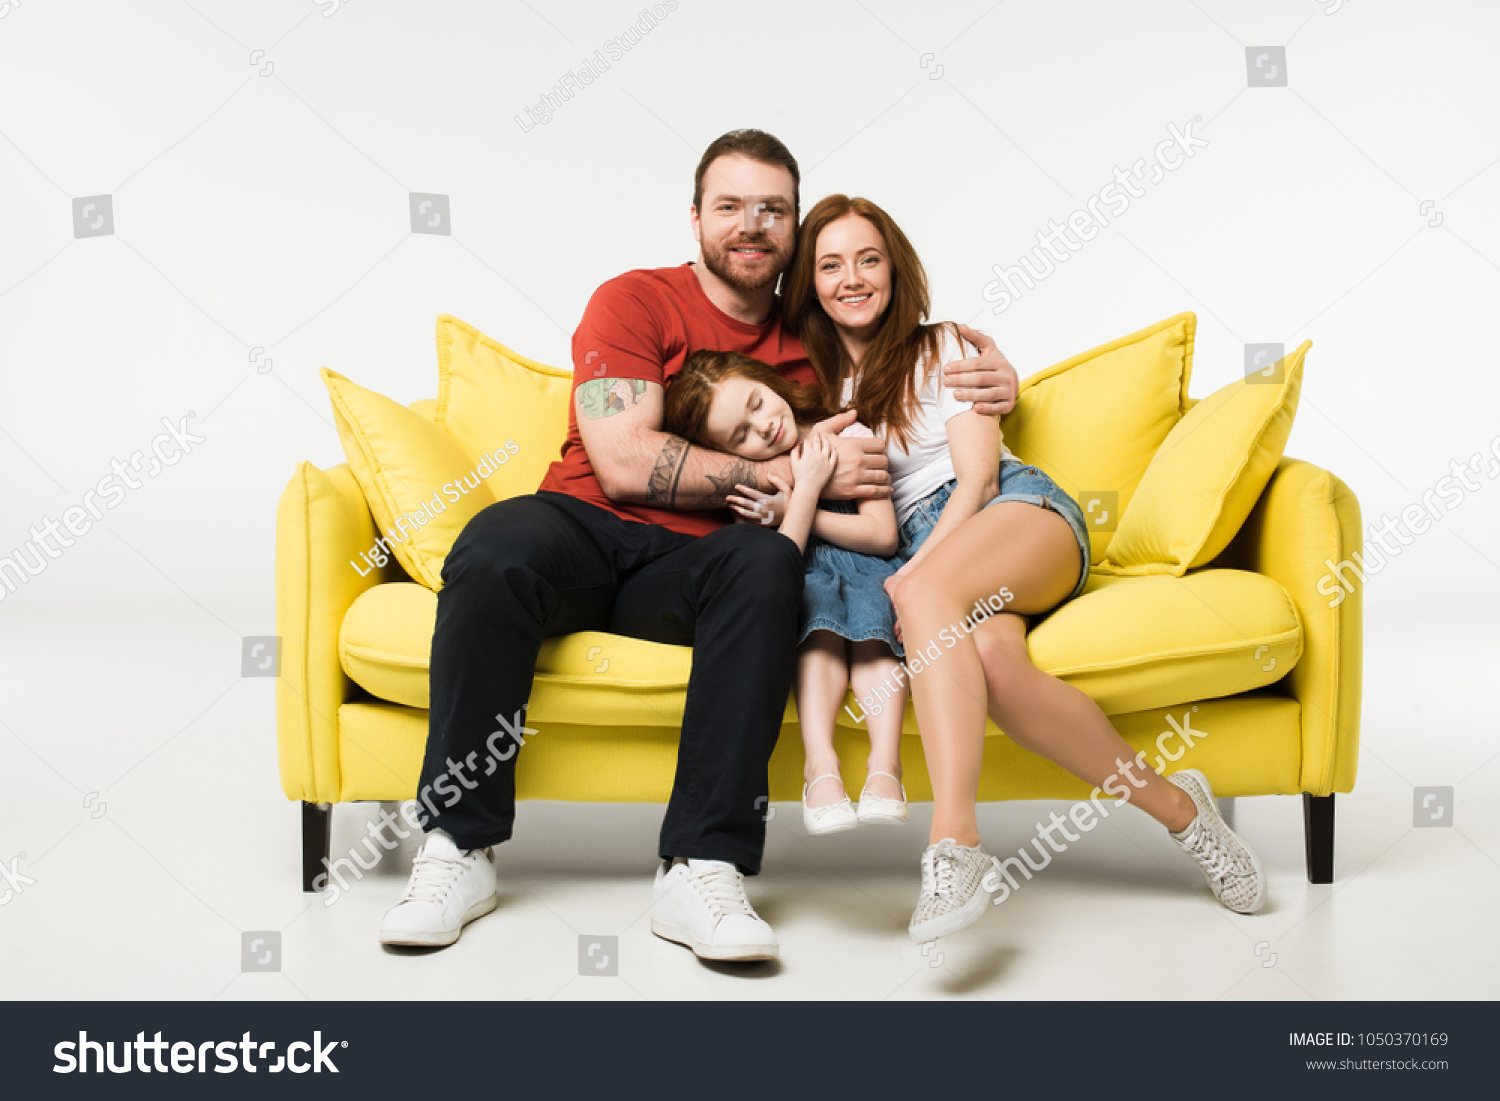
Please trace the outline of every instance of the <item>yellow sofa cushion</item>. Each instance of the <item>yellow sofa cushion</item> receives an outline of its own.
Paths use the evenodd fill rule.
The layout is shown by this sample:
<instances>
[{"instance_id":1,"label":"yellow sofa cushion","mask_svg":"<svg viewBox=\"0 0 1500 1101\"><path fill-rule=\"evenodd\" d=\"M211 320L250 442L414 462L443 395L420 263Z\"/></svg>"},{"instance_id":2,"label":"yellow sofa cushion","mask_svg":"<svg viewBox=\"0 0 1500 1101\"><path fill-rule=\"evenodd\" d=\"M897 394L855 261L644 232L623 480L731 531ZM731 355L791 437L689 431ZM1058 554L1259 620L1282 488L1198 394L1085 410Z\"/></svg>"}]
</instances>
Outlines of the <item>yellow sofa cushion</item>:
<instances>
[{"instance_id":1,"label":"yellow sofa cushion","mask_svg":"<svg viewBox=\"0 0 1500 1101\"><path fill-rule=\"evenodd\" d=\"M438 316L435 331L440 382L433 420L473 456L505 448L512 456L485 479L497 500L535 492L551 462L559 457L566 436L572 375L571 371L541 364L516 353L457 318L446 314Z\"/></svg>"},{"instance_id":2,"label":"yellow sofa cushion","mask_svg":"<svg viewBox=\"0 0 1500 1101\"><path fill-rule=\"evenodd\" d=\"M1169 433L1148 466L1120 520L1104 561L1095 567L1098 572L1116 575L1181 574L1210 562L1230 543L1251 511L1281 459L1297 409L1308 340L1281 360L1275 382L1254 374L1225 386L1193 406Z\"/></svg>"},{"instance_id":3,"label":"yellow sofa cushion","mask_svg":"<svg viewBox=\"0 0 1500 1101\"><path fill-rule=\"evenodd\" d=\"M1195 315L1188 311L1033 374L1022 382L1015 409L1001 420L1006 442L1016 457L1045 471L1084 508L1090 522L1091 562L1102 560L1120 517L1157 450L1186 410L1196 323Z\"/></svg>"},{"instance_id":4,"label":"yellow sofa cushion","mask_svg":"<svg viewBox=\"0 0 1500 1101\"><path fill-rule=\"evenodd\" d=\"M576 716L568 721L617 727L679 725L691 667L691 649L599 632L579 632L543 640L536 665L532 704L545 695L550 713ZM345 616L339 642L339 660L347 676L377 698L425 710L429 705L429 656L436 615L436 594L413 583L386 583L367 591L354 601ZM796 714L788 702L787 717L790 722Z\"/></svg>"},{"instance_id":5,"label":"yellow sofa cushion","mask_svg":"<svg viewBox=\"0 0 1500 1101\"><path fill-rule=\"evenodd\" d=\"M1246 571L1218 569L1197 572L1180 579L1164 576L1133 578L1092 577L1086 590L1037 625L1029 636L1030 653L1037 666L1081 688L1110 715L1229 695L1271 684L1291 669L1302 653L1301 630L1297 612L1286 592L1271 579ZM691 666L691 649L596 632L581 632L545 640L538 658L533 709L541 698L557 720L586 725L678 725ZM428 708L428 661L436 611L436 595L411 583L386 583L360 594L346 615L340 637L340 661L349 677L379 699L419 708Z\"/></svg>"},{"instance_id":6,"label":"yellow sofa cushion","mask_svg":"<svg viewBox=\"0 0 1500 1101\"><path fill-rule=\"evenodd\" d=\"M350 467L361 488L380 533L408 575L435 591L442 587L441 569L453 542L471 517L496 500L482 475L495 464L493 456L473 460L448 435L421 415L324 367L321 374L332 400L336 427ZM350 568L361 571L384 563L385 552L374 545Z\"/></svg>"},{"instance_id":7,"label":"yellow sofa cushion","mask_svg":"<svg viewBox=\"0 0 1500 1101\"><path fill-rule=\"evenodd\" d=\"M1269 577L1243 570L1209 569L1178 578L1166 576L1123 578L1093 575L1083 594L1057 609L1028 633L1029 652L1034 665L1081 689L1111 715L1192 700L1225 697L1271 684L1287 674L1302 655L1302 631L1296 607L1284 589Z\"/></svg>"}]
</instances>

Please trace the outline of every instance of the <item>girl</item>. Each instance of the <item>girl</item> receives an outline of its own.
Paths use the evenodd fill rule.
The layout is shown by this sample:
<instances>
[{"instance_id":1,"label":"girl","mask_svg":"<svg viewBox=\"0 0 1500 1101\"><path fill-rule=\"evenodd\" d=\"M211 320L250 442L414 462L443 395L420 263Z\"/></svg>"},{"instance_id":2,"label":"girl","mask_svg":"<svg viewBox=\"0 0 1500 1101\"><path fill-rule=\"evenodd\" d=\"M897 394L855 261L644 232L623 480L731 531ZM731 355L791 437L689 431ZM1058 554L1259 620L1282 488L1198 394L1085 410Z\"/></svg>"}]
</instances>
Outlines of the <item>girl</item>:
<instances>
[{"instance_id":1,"label":"girl","mask_svg":"<svg viewBox=\"0 0 1500 1101\"><path fill-rule=\"evenodd\" d=\"M1216 897L1236 912L1253 912L1263 902L1263 876L1253 852L1222 822L1203 774L1185 769L1166 779L1144 766L1130 776L1136 755L1089 696L1030 664L1024 616L1044 614L1083 591L1090 566L1087 527L1079 506L1046 473L1018 461L1004 448L996 422L967 409L936 376L935 364L956 358L957 344L939 327L923 323L930 304L925 273L910 243L888 214L867 200L836 195L819 202L803 221L784 293L785 314L796 329L827 393L846 395L863 422L886 436L903 563L886 584L913 656L912 690L935 800L930 843L922 859L922 885L909 933L920 942L958 931L987 909L982 883L991 861L979 843L975 806L983 755L986 712L1011 739L1106 790L1129 775L1131 801L1169 829L1174 840L1203 870ZM917 649L940 656L918 668Z\"/></svg>"},{"instance_id":2,"label":"girl","mask_svg":"<svg viewBox=\"0 0 1500 1101\"><path fill-rule=\"evenodd\" d=\"M743 497L728 498L742 518L768 524L779 518L779 530L807 553L807 568L795 692L805 751L804 824L810 834L849 830L861 822L901 823L908 819L905 794L901 786L899 747L907 697L891 603L883 588L900 564L891 558L898 545L895 513L890 500L826 501L820 509L818 496L835 466L827 435L813 426L827 412L820 394L788 382L766 363L735 353L701 351L691 354L667 388L664 419L666 429L694 442L759 462L791 451L795 486L771 476L780 492L763 503ZM844 791L833 743L835 722L847 686L872 702L865 717L871 744L866 784L856 809ZM855 422L841 434L871 436L870 429Z\"/></svg>"}]
</instances>

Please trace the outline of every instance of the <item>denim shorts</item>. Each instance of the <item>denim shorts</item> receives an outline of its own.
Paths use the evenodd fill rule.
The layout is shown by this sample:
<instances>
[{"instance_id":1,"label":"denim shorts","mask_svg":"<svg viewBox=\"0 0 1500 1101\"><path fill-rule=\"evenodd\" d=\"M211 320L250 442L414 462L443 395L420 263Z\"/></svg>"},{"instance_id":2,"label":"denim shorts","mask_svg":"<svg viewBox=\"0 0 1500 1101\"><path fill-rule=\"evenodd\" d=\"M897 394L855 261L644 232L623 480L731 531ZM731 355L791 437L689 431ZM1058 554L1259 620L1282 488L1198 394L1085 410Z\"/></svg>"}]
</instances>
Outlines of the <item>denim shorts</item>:
<instances>
[{"instance_id":1,"label":"denim shorts","mask_svg":"<svg viewBox=\"0 0 1500 1101\"><path fill-rule=\"evenodd\" d=\"M1081 568L1075 587L1064 601L1073 599L1083 591L1089 577L1090 547L1086 521L1080 506L1046 474L1036 467L1024 464L1017 460L1005 460L1000 465L1000 492L985 508L1007 501L1021 501L1057 512L1066 520L1073 531L1080 553ZM937 523L949 498L958 482L951 479L920 501L915 510L900 524L900 547L896 556L903 561L909 561L921 547Z\"/></svg>"}]
</instances>

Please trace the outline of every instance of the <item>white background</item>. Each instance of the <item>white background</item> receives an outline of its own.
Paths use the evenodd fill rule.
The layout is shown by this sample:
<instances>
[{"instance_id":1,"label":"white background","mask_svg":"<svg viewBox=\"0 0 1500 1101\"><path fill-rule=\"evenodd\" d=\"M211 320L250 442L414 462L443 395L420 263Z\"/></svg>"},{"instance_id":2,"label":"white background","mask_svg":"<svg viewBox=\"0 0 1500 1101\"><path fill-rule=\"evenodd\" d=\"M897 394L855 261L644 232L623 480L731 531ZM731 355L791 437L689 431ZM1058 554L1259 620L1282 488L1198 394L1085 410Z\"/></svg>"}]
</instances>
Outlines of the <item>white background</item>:
<instances>
[{"instance_id":1,"label":"white background","mask_svg":"<svg viewBox=\"0 0 1500 1101\"><path fill-rule=\"evenodd\" d=\"M1242 800L1237 826L1266 861L1272 903L1254 920L1228 913L1154 823L1122 815L975 931L944 943L947 963L921 956L905 935L930 808L917 803L909 830L812 844L789 805L769 828L766 871L750 892L784 944L786 969L737 979L650 935L646 916L659 806L530 805L500 858L503 904L451 950L418 960L378 950L374 930L407 878L412 839L333 908L298 891L298 813L277 784L271 679L240 678L241 636L273 634L274 506L297 461L343 462L318 370L323 364L403 402L436 393L433 318L451 312L528 356L559 365L590 291L621 271L689 260L691 173L703 148L727 128L761 126L785 140L802 163L804 207L834 190L874 198L902 223L928 265L938 316L984 325L1024 374L1188 308L1200 316L1193 394L1201 397L1241 376L1243 343L1314 340L1290 453L1330 468L1357 492L1367 521L1395 514L1499 433L1493 321L1500 280L1500 7L1490 3L1275 0L911 3L887 0L680 5L545 125L517 126L526 106L636 21L640 3L153 0L139 3L0 0L0 556L190 409L206 444L146 484L0 607L0 861L34 880L0 909L0 994L31 997L977 997L1492 998L1499 974L1500 812L1493 698L1500 486L1487 481L1367 584L1365 701L1357 791L1340 797L1335 883L1306 883L1298 798ZM982 289L1058 221L1192 117L1208 144L1000 317ZM1021 802L979 808L990 851L1012 853L1049 805ZM620 981L581 978L577 944L585 934L620 935ZM409 192L450 195L453 236L411 233ZM1247 88L1246 47L1286 46L1288 87ZM115 234L74 239L72 198L112 194ZM284 933L285 966L277 974L241 972L242 936ZM1414 787L1455 786L1448 829L1414 829ZM373 805L335 812L334 855L359 844Z\"/></svg>"},{"instance_id":2,"label":"white background","mask_svg":"<svg viewBox=\"0 0 1500 1101\"><path fill-rule=\"evenodd\" d=\"M449 311L534 359L566 365L569 336L593 287L623 270L683 262L695 253L687 221L692 172L703 146L730 127L759 126L782 137L802 163L804 208L831 191L867 195L891 210L918 247L935 285L935 314L988 328L1023 374L1187 308L1200 317L1193 395L1203 396L1240 375L1244 342L1315 340L1289 453L1328 467L1358 493L1367 523L1397 511L1499 432L1492 315L1500 283L1499 9L1485 3L1245 2L759 3L750 8L686 0L547 123L522 130L526 106L635 22L641 5L277 0L119 3L27 0L0 19L0 553L8 553L159 431L159 419L197 412L199 452L145 484L23 590L5 597L6 609L196 601L247 634L271 633L274 504L296 461L342 462L318 368L324 364L402 402L436 393L433 318ZM1500 489L1487 481L1369 584L1368 623L1409 614L1493 614L1500 605ZM1014 264L1051 217L1060 220L1193 115L1209 144L1000 317L981 296L994 264ZM1289 87L1247 88L1245 46L1287 45ZM451 195L452 237L410 233L408 192ZM73 239L70 197L112 194L115 235ZM267 348L271 372L250 365L250 348Z\"/></svg>"}]
</instances>

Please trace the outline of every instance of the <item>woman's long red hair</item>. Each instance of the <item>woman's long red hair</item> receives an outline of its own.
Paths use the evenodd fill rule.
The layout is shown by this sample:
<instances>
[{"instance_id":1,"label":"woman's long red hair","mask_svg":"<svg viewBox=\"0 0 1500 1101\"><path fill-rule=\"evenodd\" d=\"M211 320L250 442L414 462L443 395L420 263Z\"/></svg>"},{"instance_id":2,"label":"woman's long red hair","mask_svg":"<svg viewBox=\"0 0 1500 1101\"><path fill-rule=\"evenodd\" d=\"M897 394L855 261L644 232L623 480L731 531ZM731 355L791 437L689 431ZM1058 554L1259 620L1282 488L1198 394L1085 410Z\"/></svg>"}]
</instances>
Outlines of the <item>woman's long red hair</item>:
<instances>
[{"instance_id":1,"label":"woman's long red hair","mask_svg":"<svg viewBox=\"0 0 1500 1101\"><path fill-rule=\"evenodd\" d=\"M934 370L939 352L942 326L925 322L931 306L926 272L908 238L882 208L867 199L836 194L818 201L801 224L795 255L785 277L782 299L785 317L800 337L831 407L841 401L844 382L856 369L816 293L817 238L828 225L851 214L866 218L881 235L890 266L890 302L857 368L858 378L853 404L862 423L910 448L913 420L918 410L917 364Z\"/></svg>"}]
</instances>

